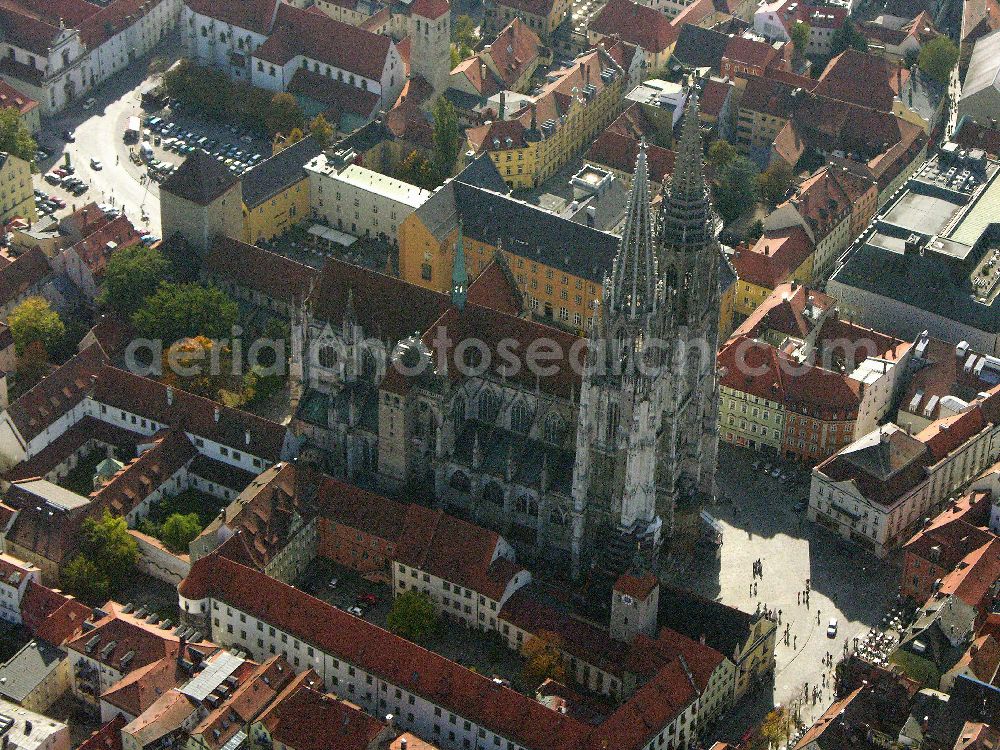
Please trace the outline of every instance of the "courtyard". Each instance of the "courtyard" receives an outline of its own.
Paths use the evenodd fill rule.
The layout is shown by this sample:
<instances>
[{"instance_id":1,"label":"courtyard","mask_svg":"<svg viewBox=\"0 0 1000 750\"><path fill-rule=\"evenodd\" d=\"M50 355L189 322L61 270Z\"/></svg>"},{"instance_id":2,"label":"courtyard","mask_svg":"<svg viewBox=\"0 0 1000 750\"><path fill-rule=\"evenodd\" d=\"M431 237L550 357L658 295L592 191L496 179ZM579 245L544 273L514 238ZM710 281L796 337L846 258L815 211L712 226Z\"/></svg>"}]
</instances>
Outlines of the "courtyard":
<instances>
[{"instance_id":1,"label":"courtyard","mask_svg":"<svg viewBox=\"0 0 1000 750\"><path fill-rule=\"evenodd\" d=\"M724 740L737 740L745 730L760 720L774 705L799 703L808 685L809 699L801 702L800 719L809 725L833 702L832 671L844 652L845 643L864 637L872 627L878 628L887 609L895 603L898 573L890 564L853 547L805 519L805 513L792 507L809 493L808 481L790 487L753 466L759 454L725 445L720 446L718 503L706 510L718 520L725 532L719 561L699 557L666 561L664 576L725 604L750 612L765 608L779 614L774 687L763 688L749 697L723 725ZM763 575L753 578L753 562L760 559ZM828 637L830 619L837 619L836 636ZM808 582L810 590L808 607L802 598ZM821 688L816 702L812 700L813 685ZM833 657L829 667L822 663L828 653ZM786 625L789 633L789 645L783 644Z\"/></svg>"}]
</instances>

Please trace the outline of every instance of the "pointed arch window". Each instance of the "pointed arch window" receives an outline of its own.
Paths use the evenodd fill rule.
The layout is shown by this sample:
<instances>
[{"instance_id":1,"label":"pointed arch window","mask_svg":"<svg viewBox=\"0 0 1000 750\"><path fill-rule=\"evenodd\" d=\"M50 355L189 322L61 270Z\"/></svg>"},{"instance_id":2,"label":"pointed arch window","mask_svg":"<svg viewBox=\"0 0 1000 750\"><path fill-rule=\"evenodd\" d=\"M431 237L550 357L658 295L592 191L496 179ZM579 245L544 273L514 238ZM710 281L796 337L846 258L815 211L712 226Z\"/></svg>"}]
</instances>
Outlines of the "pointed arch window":
<instances>
[{"instance_id":1,"label":"pointed arch window","mask_svg":"<svg viewBox=\"0 0 1000 750\"><path fill-rule=\"evenodd\" d=\"M501 395L490 389L485 389L479 397L479 419L484 422L494 423L499 416L501 405Z\"/></svg>"},{"instance_id":2,"label":"pointed arch window","mask_svg":"<svg viewBox=\"0 0 1000 750\"><path fill-rule=\"evenodd\" d=\"M562 441L565 429L565 425L563 419L557 414L550 414L545 421L544 432L544 439L548 442L559 445Z\"/></svg>"},{"instance_id":3,"label":"pointed arch window","mask_svg":"<svg viewBox=\"0 0 1000 750\"><path fill-rule=\"evenodd\" d=\"M516 432L526 434L530 432L533 419L533 411L525 399L519 399L513 406L511 410L511 429Z\"/></svg>"},{"instance_id":4,"label":"pointed arch window","mask_svg":"<svg viewBox=\"0 0 1000 750\"><path fill-rule=\"evenodd\" d=\"M607 422L606 439L608 443L613 443L617 438L619 430L619 419L620 413L618 404L614 402L608 404L607 417Z\"/></svg>"}]
</instances>

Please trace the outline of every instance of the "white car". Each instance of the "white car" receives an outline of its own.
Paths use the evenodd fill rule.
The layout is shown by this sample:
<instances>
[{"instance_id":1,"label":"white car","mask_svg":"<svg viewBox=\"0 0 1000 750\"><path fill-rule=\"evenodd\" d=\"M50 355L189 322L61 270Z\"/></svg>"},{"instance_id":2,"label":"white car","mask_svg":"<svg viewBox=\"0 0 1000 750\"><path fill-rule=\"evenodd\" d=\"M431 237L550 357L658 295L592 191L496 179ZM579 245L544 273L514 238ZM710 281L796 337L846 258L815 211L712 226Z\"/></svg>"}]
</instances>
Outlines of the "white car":
<instances>
[{"instance_id":1,"label":"white car","mask_svg":"<svg viewBox=\"0 0 1000 750\"><path fill-rule=\"evenodd\" d=\"M353 606L348 609L347 612L358 617L363 617L363 611L358 606Z\"/></svg>"},{"instance_id":2,"label":"white car","mask_svg":"<svg viewBox=\"0 0 1000 750\"><path fill-rule=\"evenodd\" d=\"M96 100L92 97L85 99L83 106L83 110L89 110L95 106Z\"/></svg>"},{"instance_id":3,"label":"white car","mask_svg":"<svg viewBox=\"0 0 1000 750\"><path fill-rule=\"evenodd\" d=\"M836 618L831 618L828 625L827 632L827 638L835 638L837 634L838 626L838 622Z\"/></svg>"},{"instance_id":4,"label":"white car","mask_svg":"<svg viewBox=\"0 0 1000 750\"><path fill-rule=\"evenodd\" d=\"M90 162L91 168L96 171L99 171L103 169L103 165L101 161L93 157Z\"/></svg>"},{"instance_id":5,"label":"white car","mask_svg":"<svg viewBox=\"0 0 1000 750\"><path fill-rule=\"evenodd\" d=\"M329 584L329 588L336 588L339 582L337 577L334 577L330 579Z\"/></svg>"}]
</instances>

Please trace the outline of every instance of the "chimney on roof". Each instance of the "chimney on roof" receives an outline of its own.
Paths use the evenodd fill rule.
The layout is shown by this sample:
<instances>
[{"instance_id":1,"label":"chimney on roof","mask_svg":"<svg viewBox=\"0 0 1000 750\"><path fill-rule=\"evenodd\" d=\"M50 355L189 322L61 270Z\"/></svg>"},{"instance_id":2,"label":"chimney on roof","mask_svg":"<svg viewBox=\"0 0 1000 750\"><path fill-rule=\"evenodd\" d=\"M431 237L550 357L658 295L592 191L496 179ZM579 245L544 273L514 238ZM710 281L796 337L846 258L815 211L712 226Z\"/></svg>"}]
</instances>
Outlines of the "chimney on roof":
<instances>
[{"instance_id":1,"label":"chimney on roof","mask_svg":"<svg viewBox=\"0 0 1000 750\"><path fill-rule=\"evenodd\" d=\"M400 739L400 750L407 750L408 742L407 744L407 739L404 737Z\"/></svg>"},{"instance_id":2,"label":"chimney on roof","mask_svg":"<svg viewBox=\"0 0 1000 750\"><path fill-rule=\"evenodd\" d=\"M173 401L174 393L173 386L168 385L166 389L166 401L168 406L172 405Z\"/></svg>"},{"instance_id":3,"label":"chimney on roof","mask_svg":"<svg viewBox=\"0 0 1000 750\"><path fill-rule=\"evenodd\" d=\"M214 420L217 424L219 422L220 414L220 409L218 405L217 404L214 408Z\"/></svg>"}]
</instances>

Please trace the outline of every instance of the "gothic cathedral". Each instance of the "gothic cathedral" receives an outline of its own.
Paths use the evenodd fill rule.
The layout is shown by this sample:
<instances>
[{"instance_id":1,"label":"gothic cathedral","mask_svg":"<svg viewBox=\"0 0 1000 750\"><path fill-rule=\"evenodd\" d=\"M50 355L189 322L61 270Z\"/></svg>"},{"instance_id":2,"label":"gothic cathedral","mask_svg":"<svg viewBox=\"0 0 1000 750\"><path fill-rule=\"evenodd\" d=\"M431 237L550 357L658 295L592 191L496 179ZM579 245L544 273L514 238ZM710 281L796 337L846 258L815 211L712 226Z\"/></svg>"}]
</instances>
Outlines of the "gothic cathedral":
<instances>
[{"instance_id":1,"label":"gothic cathedral","mask_svg":"<svg viewBox=\"0 0 1000 750\"><path fill-rule=\"evenodd\" d=\"M697 95L692 89L684 118L675 168L655 219L651 211L645 148L640 147L623 232L611 276L604 285L602 309L589 335L588 360L581 389L573 488L574 528L572 552L574 571L587 559L611 571L651 566L665 538L691 539L697 533L699 508L713 495L718 443L716 361L719 307L719 252L704 178Z\"/></svg>"}]
</instances>

